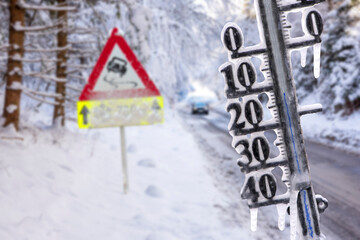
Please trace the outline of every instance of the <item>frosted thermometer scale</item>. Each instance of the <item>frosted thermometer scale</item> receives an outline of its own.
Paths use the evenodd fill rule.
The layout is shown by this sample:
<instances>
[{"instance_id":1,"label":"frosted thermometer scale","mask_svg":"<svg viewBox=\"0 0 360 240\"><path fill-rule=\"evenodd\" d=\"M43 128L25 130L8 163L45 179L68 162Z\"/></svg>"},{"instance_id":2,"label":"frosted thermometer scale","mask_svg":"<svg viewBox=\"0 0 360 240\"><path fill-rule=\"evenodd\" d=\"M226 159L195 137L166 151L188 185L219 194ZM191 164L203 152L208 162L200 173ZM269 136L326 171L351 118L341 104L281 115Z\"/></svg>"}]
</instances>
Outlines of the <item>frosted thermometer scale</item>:
<instances>
[{"instance_id":1,"label":"frosted thermometer scale","mask_svg":"<svg viewBox=\"0 0 360 240\"><path fill-rule=\"evenodd\" d=\"M318 104L303 106L298 105L291 69L290 55L292 51L300 51L301 57L301 64L305 66L307 47L313 47L314 57L314 74L317 78L320 73L320 48L323 25L321 16L312 6L325 0L300 1L292 0L256 0L255 4L260 35L260 44L250 47L243 47L243 37L240 27L234 23L229 23L224 26L221 36L223 44L229 53L229 61L220 67L225 79L225 94L227 98L226 109L230 114L229 132L233 138L232 145L241 156L238 161L241 171L245 173L245 182L241 192L241 197L248 200L251 219L251 229L256 230L258 208L270 205L276 205L279 213L279 219L278 226L282 231L285 227L285 220L286 212L290 211L290 227L291 239L296 239L297 235L302 239L321 239L319 220L319 213L323 212L328 204L326 199L314 193L310 179L309 167L300 124L300 115L322 111L322 106ZM289 32L291 27L287 20L287 13L301 10L303 17L303 28L304 36L292 39ZM284 192L279 191L276 177L272 170L279 166L282 170L282 179L287 188ZM257 71L251 60L253 56L263 60L259 70L263 75L265 80L261 82L257 79ZM267 94L268 100L266 107L270 112L272 117L268 119L264 119L264 111L259 95ZM271 142L267 136L269 132L276 132L276 139Z\"/></svg>"}]
</instances>

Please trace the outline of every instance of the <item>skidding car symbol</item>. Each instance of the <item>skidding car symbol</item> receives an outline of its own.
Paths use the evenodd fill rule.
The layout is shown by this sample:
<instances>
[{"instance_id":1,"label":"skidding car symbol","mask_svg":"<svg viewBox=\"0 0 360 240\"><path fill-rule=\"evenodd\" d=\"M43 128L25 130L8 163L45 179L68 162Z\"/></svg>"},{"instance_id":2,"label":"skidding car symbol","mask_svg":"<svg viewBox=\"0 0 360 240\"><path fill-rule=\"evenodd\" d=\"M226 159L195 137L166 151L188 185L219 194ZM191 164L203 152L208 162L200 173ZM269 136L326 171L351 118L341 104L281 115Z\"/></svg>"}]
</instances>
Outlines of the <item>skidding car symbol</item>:
<instances>
[{"instance_id":1,"label":"skidding car symbol","mask_svg":"<svg viewBox=\"0 0 360 240\"><path fill-rule=\"evenodd\" d=\"M127 63L126 61L122 59L117 57L113 57L107 65L106 67L109 73L110 72L114 72L115 74L119 73L121 79L121 77L126 74L127 69L126 67ZM137 87L137 83L133 81L125 81L120 79L120 81L116 82L117 78L106 75L104 77L104 81L110 84L116 88L119 88L122 84L124 87L124 84L129 85L130 83L130 88L135 88Z\"/></svg>"},{"instance_id":2,"label":"skidding car symbol","mask_svg":"<svg viewBox=\"0 0 360 240\"><path fill-rule=\"evenodd\" d=\"M110 73L111 72L119 73L121 78L127 71L126 67L127 63L126 61L122 59L117 57L113 57L109 63L107 65L107 69Z\"/></svg>"}]
</instances>

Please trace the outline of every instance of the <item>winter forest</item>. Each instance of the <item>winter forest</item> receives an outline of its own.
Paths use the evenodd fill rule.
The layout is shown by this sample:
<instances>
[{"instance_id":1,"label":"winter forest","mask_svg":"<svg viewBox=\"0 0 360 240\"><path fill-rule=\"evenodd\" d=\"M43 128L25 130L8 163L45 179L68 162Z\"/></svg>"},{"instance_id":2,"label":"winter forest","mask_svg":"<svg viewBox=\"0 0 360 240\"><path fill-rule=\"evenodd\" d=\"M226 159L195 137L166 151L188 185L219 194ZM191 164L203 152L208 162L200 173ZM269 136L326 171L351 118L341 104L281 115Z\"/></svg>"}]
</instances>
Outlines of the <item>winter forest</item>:
<instances>
[{"instance_id":1,"label":"winter forest","mask_svg":"<svg viewBox=\"0 0 360 240\"><path fill-rule=\"evenodd\" d=\"M257 45L260 40L253 0L10 0L0 0L0 183L0 210L4 215L0 220L0 239L131 239L154 240L190 239L199 240L232 239L288 239L289 232L274 230L277 226L276 213L272 209L259 216L258 233L250 232L249 214L246 203L242 203L239 193L244 179L236 164L236 157L228 137L213 135L211 127L199 125L198 120L189 117L189 99L199 91L211 92L210 113L204 121L212 121L216 128L227 128L228 115L225 109L224 80L218 68L227 60L227 53L222 44L220 34L227 21L237 23L243 31L245 46ZM359 161L360 130L360 0L327 0L315 7L321 14L324 22L321 47L320 78L313 76L313 49L308 49L305 68L300 65L301 57L297 51L290 56L299 104L321 103L324 112L302 118L301 122L305 138L320 144L353 154ZM122 195L119 130L103 129L84 131L77 128L77 101L114 26L117 27L165 99L165 124L153 127L131 128L127 130L127 148L131 182L128 196ZM323 215L325 234L330 239L349 239L360 231L354 229L360 218L359 212L353 210L358 204L353 195L345 213L333 213L331 221ZM291 37L302 36L301 13L291 13L287 20L292 24ZM330 183L324 180L321 184L315 184L316 190L326 197ZM343 232L334 229L337 219L350 226ZM360 191L352 177L349 192ZM322 172L336 178L337 172ZM352 169L358 178L360 170L356 167ZM342 188L340 179L336 189ZM335 207L341 208L341 204L336 202Z\"/></svg>"},{"instance_id":2,"label":"winter forest","mask_svg":"<svg viewBox=\"0 0 360 240\"><path fill-rule=\"evenodd\" d=\"M256 22L252 1L185 1L179 2L137 1L65 1L1 1L1 83L4 89L3 94L5 98L3 111L4 127L13 124L18 131L21 120L21 110L34 112L43 111L53 112L52 123L64 126L66 118L73 118L72 113L79 94L111 30L115 26L121 29L125 37L148 70L152 78L170 102L180 102L192 89L191 81L197 80L215 92L221 101L223 87L217 69L224 56L219 39L219 30L226 21L238 22L244 26L246 44L251 45L258 41L258 32L254 31ZM298 87L300 101L310 96L322 99L326 115L330 118L335 116L346 117L356 112L359 107L360 92L357 87L359 82L358 65L360 61L357 55L359 23L358 15L359 1L340 1L332 0L320 8L325 16L324 37L321 64L322 74L318 80L311 76L311 65L303 69L294 64L294 74ZM292 29L292 35L301 34L301 27Z\"/></svg>"}]
</instances>

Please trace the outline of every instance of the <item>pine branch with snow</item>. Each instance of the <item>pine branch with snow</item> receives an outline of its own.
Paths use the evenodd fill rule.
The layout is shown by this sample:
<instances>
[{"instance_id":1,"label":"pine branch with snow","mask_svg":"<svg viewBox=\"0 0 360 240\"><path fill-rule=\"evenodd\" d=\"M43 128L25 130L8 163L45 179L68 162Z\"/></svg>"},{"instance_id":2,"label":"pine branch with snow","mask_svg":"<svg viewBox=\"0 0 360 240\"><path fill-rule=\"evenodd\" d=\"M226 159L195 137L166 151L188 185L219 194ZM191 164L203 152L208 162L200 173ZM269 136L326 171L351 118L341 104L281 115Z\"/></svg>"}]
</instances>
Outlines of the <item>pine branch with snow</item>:
<instances>
[{"instance_id":1,"label":"pine branch with snow","mask_svg":"<svg viewBox=\"0 0 360 240\"><path fill-rule=\"evenodd\" d=\"M298 87L298 95L301 100L312 94L318 95L324 107L324 111L328 113L341 112L345 115L350 114L360 108L360 90L358 86L360 85L360 51L360 39L357 33L360 29L360 18L358 14L360 2L356 1L346 0L337 8L328 13L325 18L322 49L321 54L321 76L316 80L312 75L312 67L310 63L303 69L297 66L294 66L295 79Z\"/></svg>"}]
</instances>

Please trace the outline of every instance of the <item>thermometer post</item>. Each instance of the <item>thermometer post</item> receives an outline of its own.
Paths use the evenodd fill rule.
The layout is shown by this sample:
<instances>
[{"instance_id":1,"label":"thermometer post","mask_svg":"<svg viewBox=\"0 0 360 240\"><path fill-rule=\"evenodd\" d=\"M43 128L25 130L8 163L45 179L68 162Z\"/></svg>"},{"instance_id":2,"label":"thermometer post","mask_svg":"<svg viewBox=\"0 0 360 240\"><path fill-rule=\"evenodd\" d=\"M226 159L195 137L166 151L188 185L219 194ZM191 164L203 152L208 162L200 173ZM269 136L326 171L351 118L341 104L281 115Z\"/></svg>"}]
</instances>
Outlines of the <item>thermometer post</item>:
<instances>
[{"instance_id":1,"label":"thermometer post","mask_svg":"<svg viewBox=\"0 0 360 240\"><path fill-rule=\"evenodd\" d=\"M311 7L324 0L302 1L295 1L291 4L284 5L281 0L255 0L261 42L257 46L249 47L243 47L243 36L240 28L234 23L226 24L222 32L222 41L225 47L229 52L229 62L222 65L220 69L225 79L225 94L228 99L226 109L231 115L229 131L233 138L233 147L241 156L237 163L246 176L245 182L241 194L242 198L247 199L251 212L252 229L256 230L257 209L262 206L277 205L279 214L279 229L284 229L285 222L284 210L289 209L290 217L291 239L296 239L297 234L301 235L303 239L320 239L319 212L323 212L328 205L327 200L319 195L315 196L310 179L309 167L300 122L300 116L309 113L319 112L323 109L320 104L305 106L298 105L294 83L292 76L290 57L291 51L298 50L302 52L310 46L314 46L314 74L317 78L320 72L319 61L321 34L323 26L320 14ZM303 25L305 36L298 38L290 38L289 30L291 26L287 21L287 12L303 9ZM276 167L280 167L283 172L282 180L288 188L286 193L277 195L277 180L271 171ZM265 121L263 117L263 109L258 97L260 93L265 93L269 99L267 106L273 118ZM273 144L281 151L278 156L272 155L269 140L265 137L265 132L270 130L274 131L278 137ZM252 56L262 59L260 70L266 79L262 82L258 82L255 68L251 61Z\"/></svg>"}]
</instances>

